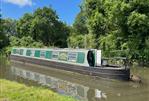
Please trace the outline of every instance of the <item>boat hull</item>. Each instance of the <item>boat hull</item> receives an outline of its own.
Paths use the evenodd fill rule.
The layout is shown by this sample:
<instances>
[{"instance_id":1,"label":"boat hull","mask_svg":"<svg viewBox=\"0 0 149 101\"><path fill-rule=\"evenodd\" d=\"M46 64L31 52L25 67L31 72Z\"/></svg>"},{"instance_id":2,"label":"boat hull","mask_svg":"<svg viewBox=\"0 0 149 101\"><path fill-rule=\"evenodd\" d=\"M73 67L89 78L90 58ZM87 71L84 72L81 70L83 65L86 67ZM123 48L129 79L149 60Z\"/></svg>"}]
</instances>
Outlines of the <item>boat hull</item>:
<instances>
[{"instance_id":1,"label":"boat hull","mask_svg":"<svg viewBox=\"0 0 149 101\"><path fill-rule=\"evenodd\" d=\"M97 68L93 67L80 66L76 65L69 64L52 61L39 59L34 58L30 58L21 56L11 55L10 58L12 60L19 61L25 63L30 63L38 65L46 66L48 68L52 68L65 70L69 71L76 72L83 74L89 75L96 76L104 78L113 79L125 80L129 80L130 76L130 71L129 67L128 69L109 69L105 67L102 68L102 67Z\"/></svg>"}]
</instances>

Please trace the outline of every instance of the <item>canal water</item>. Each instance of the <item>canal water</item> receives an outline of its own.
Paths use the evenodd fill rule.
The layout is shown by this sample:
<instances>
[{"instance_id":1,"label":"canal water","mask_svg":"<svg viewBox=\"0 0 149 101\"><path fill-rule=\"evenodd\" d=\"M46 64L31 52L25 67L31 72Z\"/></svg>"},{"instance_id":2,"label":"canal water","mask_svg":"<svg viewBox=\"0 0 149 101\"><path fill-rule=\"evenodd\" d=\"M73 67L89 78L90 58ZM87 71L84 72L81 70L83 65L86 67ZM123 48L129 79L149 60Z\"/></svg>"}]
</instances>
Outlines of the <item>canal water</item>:
<instances>
[{"instance_id":1,"label":"canal water","mask_svg":"<svg viewBox=\"0 0 149 101\"><path fill-rule=\"evenodd\" d=\"M9 80L14 81L25 84L28 86L42 86L44 87L60 94L70 96L80 101L149 101L149 68L131 68L131 73L141 76L143 83L139 84L140 83L128 82L124 81L110 80L88 76L83 75L76 73L69 72L61 70L52 69L48 67L39 66L30 64L24 64L17 62L12 62L8 61L5 59L1 59L0 62L0 78Z\"/></svg>"}]
</instances>

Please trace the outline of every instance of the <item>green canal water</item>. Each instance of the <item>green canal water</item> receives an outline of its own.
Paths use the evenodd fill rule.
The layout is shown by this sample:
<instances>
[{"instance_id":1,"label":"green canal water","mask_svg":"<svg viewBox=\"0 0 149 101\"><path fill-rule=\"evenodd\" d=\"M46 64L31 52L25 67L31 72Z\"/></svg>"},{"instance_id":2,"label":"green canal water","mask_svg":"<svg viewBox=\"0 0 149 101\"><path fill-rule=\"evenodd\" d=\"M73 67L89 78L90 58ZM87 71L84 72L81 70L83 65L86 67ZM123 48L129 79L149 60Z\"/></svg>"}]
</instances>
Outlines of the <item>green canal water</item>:
<instances>
[{"instance_id":1,"label":"green canal water","mask_svg":"<svg viewBox=\"0 0 149 101\"><path fill-rule=\"evenodd\" d=\"M131 73L137 75L141 76L142 80L143 83L139 84L140 83L128 82L124 81L110 80L98 78L90 77L92 76L87 76L76 73L69 72L61 70L52 69L48 67L48 68L42 67L44 66L39 66L28 64L23 64L16 62L11 62L9 61L5 58L1 58L0 61L0 78L6 79L14 81L21 83L23 83L29 86L42 86L53 91L63 95L71 96L81 101L149 101L149 68L140 68L142 67L135 68L131 67Z\"/></svg>"}]
</instances>

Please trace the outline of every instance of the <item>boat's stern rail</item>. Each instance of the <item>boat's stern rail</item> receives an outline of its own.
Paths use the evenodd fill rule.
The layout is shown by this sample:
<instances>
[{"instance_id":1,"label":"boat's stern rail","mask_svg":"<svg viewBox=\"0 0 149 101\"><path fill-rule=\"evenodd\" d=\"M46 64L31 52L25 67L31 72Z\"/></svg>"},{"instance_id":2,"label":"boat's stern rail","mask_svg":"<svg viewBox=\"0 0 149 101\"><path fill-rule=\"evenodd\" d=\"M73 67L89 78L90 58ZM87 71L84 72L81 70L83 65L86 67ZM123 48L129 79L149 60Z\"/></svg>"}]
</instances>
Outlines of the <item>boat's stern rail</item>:
<instances>
[{"instance_id":1,"label":"boat's stern rail","mask_svg":"<svg viewBox=\"0 0 149 101\"><path fill-rule=\"evenodd\" d=\"M129 69L128 62L127 58L123 57L115 57L113 58L102 58L101 62L102 66L100 67L107 68L116 68Z\"/></svg>"}]
</instances>

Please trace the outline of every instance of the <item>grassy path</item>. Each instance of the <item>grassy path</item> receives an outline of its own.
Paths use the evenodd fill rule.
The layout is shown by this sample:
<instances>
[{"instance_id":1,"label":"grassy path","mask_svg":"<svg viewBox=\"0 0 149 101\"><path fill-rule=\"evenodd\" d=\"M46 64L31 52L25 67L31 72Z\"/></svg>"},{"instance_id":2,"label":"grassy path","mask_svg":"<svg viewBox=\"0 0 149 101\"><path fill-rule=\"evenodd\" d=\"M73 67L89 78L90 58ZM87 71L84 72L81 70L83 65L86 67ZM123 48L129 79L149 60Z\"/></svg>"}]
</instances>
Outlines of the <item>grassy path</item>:
<instances>
[{"instance_id":1,"label":"grassy path","mask_svg":"<svg viewBox=\"0 0 149 101\"><path fill-rule=\"evenodd\" d=\"M6 80L2 79L0 79L0 101L75 101L74 99L69 97L60 95L53 92L47 89L39 87L29 87L23 84L20 84L16 82Z\"/></svg>"}]
</instances>

